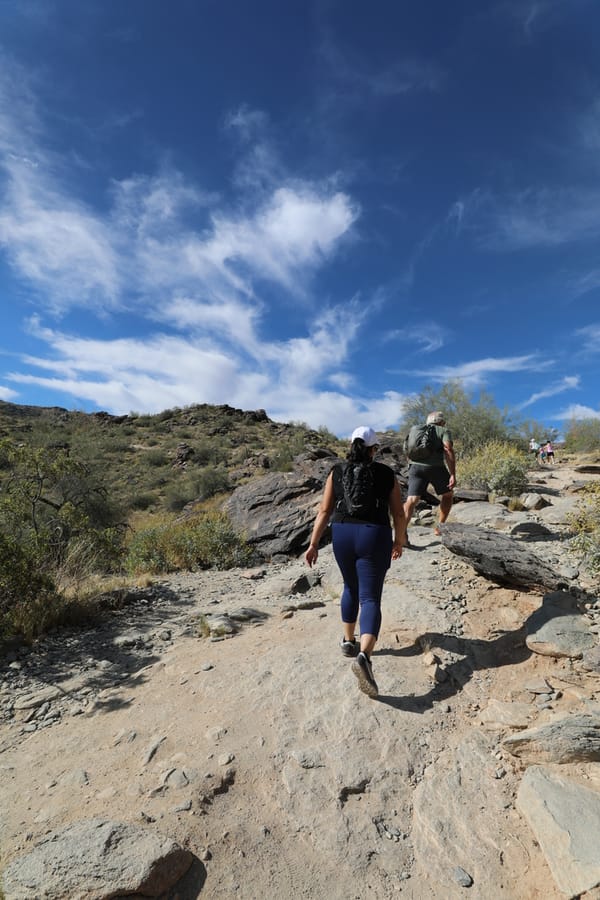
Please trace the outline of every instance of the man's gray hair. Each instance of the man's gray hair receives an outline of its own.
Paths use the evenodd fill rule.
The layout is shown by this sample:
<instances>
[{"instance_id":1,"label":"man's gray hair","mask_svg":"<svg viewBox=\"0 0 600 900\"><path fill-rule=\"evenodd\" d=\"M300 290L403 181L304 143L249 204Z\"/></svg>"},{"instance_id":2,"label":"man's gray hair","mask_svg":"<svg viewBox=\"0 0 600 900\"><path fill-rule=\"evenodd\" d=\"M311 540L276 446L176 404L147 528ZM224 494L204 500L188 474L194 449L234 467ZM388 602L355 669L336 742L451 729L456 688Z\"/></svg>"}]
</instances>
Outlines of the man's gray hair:
<instances>
[{"instance_id":1,"label":"man's gray hair","mask_svg":"<svg viewBox=\"0 0 600 900\"><path fill-rule=\"evenodd\" d=\"M445 419L444 415L442 411L435 411L430 413L427 417L427 424L432 424L441 425L445 424Z\"/></svg>"}]
</instances>

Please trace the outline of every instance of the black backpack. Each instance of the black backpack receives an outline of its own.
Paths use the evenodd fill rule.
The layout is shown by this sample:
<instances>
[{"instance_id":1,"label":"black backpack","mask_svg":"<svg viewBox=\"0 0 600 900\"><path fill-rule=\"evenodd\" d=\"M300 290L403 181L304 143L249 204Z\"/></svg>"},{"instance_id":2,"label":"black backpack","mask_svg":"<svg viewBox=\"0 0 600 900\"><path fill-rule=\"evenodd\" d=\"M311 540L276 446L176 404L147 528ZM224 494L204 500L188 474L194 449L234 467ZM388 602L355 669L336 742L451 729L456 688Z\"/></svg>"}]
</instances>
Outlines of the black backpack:
<instances>
[{"instance_id":1,"label":"black backpack","mask_svg":"<svg viewBox=\"0 0 600 900\"><path fill-rule=\"evenodd\" d=\"M378 502L375 492L372 464L366 463L347 463L344 467L342 474L343 500L346 512L350 516L357 518L367 518L373 515L378 506Z\"/></svg>"},{"instance_id":2,"label":"black backpack","mask_svg":"<svg viewBox=\"0 0 600 900\"><path fill-rule=\"evenodd\" d=\"M412 426L404 443L404 450L407 456L411 461L418 462L427 462L437 453L442 449L443 443L437 432L435 424L425 424Z\"/></svg>"}]
</instances>

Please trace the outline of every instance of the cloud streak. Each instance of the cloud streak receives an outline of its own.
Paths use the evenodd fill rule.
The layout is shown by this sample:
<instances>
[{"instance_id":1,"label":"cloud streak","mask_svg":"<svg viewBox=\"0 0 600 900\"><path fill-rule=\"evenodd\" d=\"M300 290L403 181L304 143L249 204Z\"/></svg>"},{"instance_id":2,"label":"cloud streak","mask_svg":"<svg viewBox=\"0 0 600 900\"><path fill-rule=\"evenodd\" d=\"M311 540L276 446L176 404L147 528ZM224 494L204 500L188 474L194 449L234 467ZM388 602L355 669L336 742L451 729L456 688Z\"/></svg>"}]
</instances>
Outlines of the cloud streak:
<instances>
[{"instance_id":1,"label":"cloud streak","mask_svg":"<svg viewBox=\"0 0 600 900\"><path fill-rule=\"evenodd\" d=\"M420 370L418 374L440 383L451 380L459 380L466 388L474 388L485 383L490 374L505 373L511 373L523 371L531 371L542 372L553 366L553 361L541 358L537 353L513 357L496 358L490 357L450 366L450 365L439 366L424 370Z\"/></svg>"},{"instance_id":2,"label":"cloud streak","mask_svg":"<svg viewBox=\"0 0 600 900\"><path fill-rule=\"evenodd\" d=\"M542 399L548 398L564 392L570 390L578 388L580 383L580 376L566 376L559 381L554 383L547 388L531 395L527 400L520 404L517 408L524 409Z\"/></svg>"}]
</instances>

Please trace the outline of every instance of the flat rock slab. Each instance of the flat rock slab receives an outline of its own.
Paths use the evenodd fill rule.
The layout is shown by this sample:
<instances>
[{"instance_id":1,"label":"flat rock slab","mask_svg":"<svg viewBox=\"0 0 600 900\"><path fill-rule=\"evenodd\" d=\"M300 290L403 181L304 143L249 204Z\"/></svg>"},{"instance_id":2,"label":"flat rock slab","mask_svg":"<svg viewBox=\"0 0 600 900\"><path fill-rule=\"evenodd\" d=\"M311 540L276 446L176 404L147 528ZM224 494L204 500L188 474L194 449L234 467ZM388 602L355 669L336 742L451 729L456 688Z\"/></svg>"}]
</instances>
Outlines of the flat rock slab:
<instances>
[{"instance_id":1,"label":"flat rock slab","mask_svg":"<svg viewBox=\"0 0 600 900\"><path fill-rule=\"evenodd\" d=\"M494 756L495 742L477 730L458 746L441 757L428 770L415 792L413 811L413 840L416 860L431 879L438 883L434 897L452 898L464 895L457 891L456 866L468 873L473 882L472 895L481 898L498 897L497 885L504 884L503 897L518 897L519 880L527 867L526 853L516 837L506 809L503 781L495 779L492 774L496 763Z\"/></svg>"},{"instance_id":2,"label":"flat rock slab","mask_svg":"<svg viewBox=\"0 0 600 900\"><path fill-rule=\"evenodd\" d=\"M520 587L535 587L545 589L555 589L561 580L550 566L519 539L471 524L452 522L441 527L441 539L444 546L453 553L466 559L478 573L499 583L510 584ZM500 506L508 523L513 521ZM469 510L478 504L469 504L465 509Z\"/></svg>"},{"instance_id":3,"label":"flat rock slab","mask_svg":"<svg viewBox=\"0 0 600 900\"><path fill-rule=\"evenodd\" d=\"M600 674L600 645L597 645L584 652L582 659L581 666L585 671Z\"/></svg>"},{"instance_id":4,"label":"flat rock slab","mask_svg":"<svg viewBox=\"0 0 600 900\"><path fill-rule=\"evenodd\" d=\"M529 649L537 654L559 658L563 657L577 659L582 658L584 652L595 646L596 641L579 609L575 600L569 593L557 591L544 596L542 605L526 622L527 635L526 644Z\"/></svg>"},{"instance_id":5,"label":"flat rock slab","mask_svg":"<svg viewBox=\"0 0 600 900\"><path fill-rule=\"evenodd\" d=\"M506 702L495 699L491 699L480 715L480 721L485 727L504 729L508 728L525 729L530 725L535 714L530 704L519 702Z\"/></svg>"},{"instance_id":6,"label":"flat rock slab","mask_svg":"<svg viewBox=\"0 0 600 900\"><path fill-rule=\"evenodd\" d=\"M579 762L591 762L600 760L600 715L580 715L563 717L547 724L520 732L503 740L503 746L514 755L529 763L536 762L568 763Z\"/></svg>"},{"instance_id":7,"label":"flat rock slab","mask_svg":"<svg viewBox=\"0 0 600 900\"><path fill-rule=\"evenodd\" d=\"M62 831L52 834L26 854L12 861L3 872L3 887L6 900L63 900L106 900L120 895L139 894L145 897L158 897L178 882L192 864L193 855L171 839L133 825L99 819L93 819L74 823Z\"/></svg>"},{"instance_id":8,"label":"flat rock slab","mask_svg":"<svg viewBox=\"0 0 600 900\"><path fill-rule=\"evenodd\" d=\"M476 525L487 524L501 520L505 520L510 521L514 515L502 505L497 503L490 503L486 501L472 501L464 504L458 504L452 508L452 520L466 524Z\"/></svg>"},{"instance_id":9,"label":"flat rock slab","mask_svg":"<svg viewBox=\"0 0 600 900\"><path fill-rule=\"evenodd\" d=\"M574 898L600 885L600 859L599 846L600 824L600 793L591 790L571 780L558 776L541 766L531 766L526 771L517 793L517 805L527 821L543 851L558 888L570 898Z\"/></svg>"}]
</instances>

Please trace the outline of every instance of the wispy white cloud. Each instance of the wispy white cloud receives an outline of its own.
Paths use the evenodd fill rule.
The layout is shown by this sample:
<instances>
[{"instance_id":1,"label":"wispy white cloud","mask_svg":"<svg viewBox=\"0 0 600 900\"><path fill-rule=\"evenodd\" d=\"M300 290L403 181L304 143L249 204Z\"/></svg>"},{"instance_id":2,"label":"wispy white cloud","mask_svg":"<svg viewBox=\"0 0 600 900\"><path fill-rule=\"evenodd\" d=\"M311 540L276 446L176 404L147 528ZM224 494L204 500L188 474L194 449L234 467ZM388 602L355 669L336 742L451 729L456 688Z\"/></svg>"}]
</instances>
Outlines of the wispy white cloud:
<instances>
[{"instance_id":1,"label":"wispy white cloud","mask_svg":"<svg viewBox=\"0 0 600 900\"><path fill-rule=\"evenodd\" d=\"M455 203L448 216L448 222L455 221L460 232L469 234L484 248L499 251L523 250L539 247L557 247L575 242L592 242L600 236L600 192L594 188L563 185L559 187L528 187L520 191L514 191L503 194L479 188Z\"/></svg>"},{"instance_id":2,"label":"wispy white cloud","mask_svg":"<svg viewBox=\"0 0 600 900\"><path fill-rule=\"evenodd\" d=\"M344 368L363 319L369 316L372 307L356 298L341 306L324 309L312 320L310 334L280 342L261 339L250 320L246 321L249 337L245 346L234 354L223 348L223 331L229 339L236 327L218 319L215 310L210 310L217 323L196 328L192 321L186 337L156 334L141 338L98 340L73 336L46 327L35 317L30 323L30 332L48 347L48 355L24 357L22 361L29 371L9 372L5 379L13 384L35 385L71 395L78 401L91 401L101 408L122 414L134 410L157 412L167 407L187 405L197 402L220 403L226 397L228 403L243 408L267 408L272 417L283 421L302 420L315 427L325 424L340 435L361 417L382 430L397 421L401 395L391 392L380 398L361 397L361 388ZM333 389L328 392L318 385L329 382ZM344 392L351 384L352 396Z\"/></svg>"},{"instance_id":3,"label":"wispy white cloud","mask_svg":"<svg viewBox=\"0 0 600 900\"><path fill-rule=\"evenodd\" d=\"M541 357L535 354L514 357L494 358L486 358L452 366L440 366L420 371L416 374L441 382L452 380L459 380L467 387L475 387L485 383L487 378L490 374L503 373L512 373L522 371L545 371L553 365L553 361Z\"/></svg>"},{"instance_id":4,"label":"wispy white cloud","mask_svg":"<svg viewBox=\"0 0 600 900\"><path fill-rule=\"evenodd\" d=\"M581 339L582 343L581 348L584 352L595 353L600 352L600 324L591 324L575 331L575 336Z\"/></svg>"},{"instance_id":5,"label":"wispy white cloud","mask_svg":"<svg viewBox=\"0 0 600 900\"><path fill-rule=\"evenodd\" d=\"M432 322L423 322L405 328L392 330L383 337L384 343L407 343L416 350L427 353L437 351L443 347L449 336L449 331L438 323Z\"/></svg>"},{"instance_id":6,"label":"wispy white cloud","mask_svg":"<svg viewBox=\"0 0 600 900\"><path fill-rule=\"evenodd\" d=\"M342 46L341 42L327 30L322 36L320 47L320 56L331 78L338 83L348 101L351 93L383 98L415 93L440 91L445 81L445 73L438 63L428 59L407 56L389 63L382 63L376 68L369 64L357 54Z\"/></svg>"},{"instance_id":7,"label":"wispy white cloud","mask_svg":"<svg viewBox=\"0 0 600 900\"><path fill-rule=\"evenodd\" d=\"M18 392L6 386L0 385L0 399L6 401L10 401L18 399Z\"/></svg>"},{"instance_id":8,"label":"wispy white cloud","mask_svg":"<svg viewBox=\"0 0 600 900\"><path fill-rule=\"evenodd\" d=\"M553 419L564 420L594 418L600 418L600 409L596 410L588 406L577 404L572 404L554 415Z\"/></svg>"},{"instance_id":9,"label":"wispy white cloud","mask_svg":"<svg viewBox=\"0 0 600 900\"><path fill-rule=\"evenodd\" d=\"M40 356L30 355L6 379L13 385L34 384L113 411L153 410L196 402L230 402L248 409L268 405L289 420L300 406L324 413L316 424L333 421L341 429L343 411L369 410L369 402L346 398L334 383L343 384L350 348L363 317L373 305L350 300L338 307L323 305L313 311L309 288L313 274L323 267L350 236L361 209L347 193L334 187L336 179L321 182L291 178L272 168L268 179L259 172L263 161L254 158L256 178L248 177L234 208L219 196L187 181L181 173L165 168L153 175L136 175L107 185L105 208L90 207L77 198L64 163L44 151L44 130L36 111L34 94L28 95L23 114L1 98L8 85L0 73L0 158L5 190L0 206L0 244L18 279L35 288L39 313L30 320L30 331L48 351ZM118 318L121 313L137 316L140 337L109 340L81 337L44 326L44 315L63 315L78 308ZM301 302L307 307L307 333L280 340L263 336L266 321ZM245 108L232 115L227 124L251 142L252 134L265 128L265 116ZM326 393L316 383L320 377L335 389Z\"/></svg>"},{"instance_id":10,"label":"wispy white cloud","mask_svg":"<svg viewBox=\"0 0 600 900\"><path fill-rule=\"evenodd\" d=\"M553 189L530 189L508 198L491 198L487 211L482 207L484 228L482 239L491 249L502 250L524 249L536 247L554 247L577 241L593 241L600 235L600 194L595 190L572 188Z\"/></svg>"},{"instance_id":11,"label":"wispy white cloud","mask_svg":"<svg viewBox=\"0 0 600 900\"><path fill-rule=\"evenodd\" d=\"M516 24L520 36L528 41L532 40L540 33L556 23L562 15L569 15L572 11L574 0L502 0L494 10L498 14L507 17Z\"/></svg>"},{"instance_id":12,"label":"wispy white cloud","mask_svg":"<svg viewBox=\"0 0 600 900\"><path fill-rule=\"evenodd\" d=\"M580 376L565 376L559 381L553 383L543 390L534 393L525 401L518 405L518 409L524 409L540 400L557 395L566 391L578 388L580 384Z\"/></svg>"}]
</instances>

